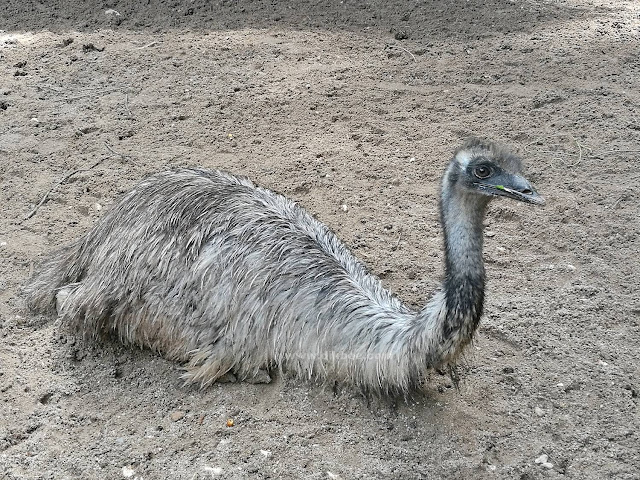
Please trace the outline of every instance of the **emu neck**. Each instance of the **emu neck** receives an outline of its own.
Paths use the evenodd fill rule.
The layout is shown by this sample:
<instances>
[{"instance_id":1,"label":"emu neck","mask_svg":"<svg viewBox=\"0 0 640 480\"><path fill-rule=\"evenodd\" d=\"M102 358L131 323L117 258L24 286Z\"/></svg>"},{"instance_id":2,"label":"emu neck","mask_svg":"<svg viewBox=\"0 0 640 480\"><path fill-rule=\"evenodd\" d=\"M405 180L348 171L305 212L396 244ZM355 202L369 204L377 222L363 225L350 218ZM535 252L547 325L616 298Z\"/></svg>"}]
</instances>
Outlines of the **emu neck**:
<instances>
[{"instance_id":1,"label":"emu neck","mask_svg":"<svg viewBox=\"0 0 640 480\"><path fill-rule=\"evenodd\" d=\"M441 217L444 231L445 253L445 293L476 293L473 291L460 288L466 286L462 282L466 280L473 281L474 285L483 290L485 277L483 257L483 221L488 201L473 194L454 192L447 194L443 194L441 201Z\"/></svg>"},{"instance_id":2,"label":"emu neck","mask_svg":"<svg viewBox=\"0 0 640 480\"><path fill-rule=\"evenodd\" d=\"M439 360L449 362L455 359L465 345L469 343L476 329L482 313L484 300L485 274L483 259L483 221L487 205L489 200L463 191L452 185L450 189L444 188L441 200L441 214L444 233L445 249L445 279L443 284L441 302L438 309L438 319L436 326L440 339Z\"/></svg>"}]
</instances>

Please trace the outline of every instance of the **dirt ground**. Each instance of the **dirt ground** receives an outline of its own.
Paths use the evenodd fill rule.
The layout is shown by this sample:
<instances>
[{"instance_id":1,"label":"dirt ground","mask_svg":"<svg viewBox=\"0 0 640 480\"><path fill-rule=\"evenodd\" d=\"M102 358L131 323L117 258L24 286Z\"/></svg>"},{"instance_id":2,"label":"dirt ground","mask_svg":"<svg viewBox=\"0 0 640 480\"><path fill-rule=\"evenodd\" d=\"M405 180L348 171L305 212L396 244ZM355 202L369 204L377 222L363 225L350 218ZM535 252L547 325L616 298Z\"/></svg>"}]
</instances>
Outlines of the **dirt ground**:
<instances>
[{"instance_id":1,"label":"dirt ground","mask_svg":"<svg viewBox=\"0 0 640 480\"><path fill-rule=\"evenodd\" d=\"M639 281L640 3L630 0L308 1L57 1L5 0L0 11L0 473L2 479L418 479L640 479L640 294ZM27 312L20 291L41 256L85 233L120 195L146 175L177 164L225 169L292 197L330 226L386 285L413 307L424 303L437 286L442 272L442 241L437 208L438 180L453 150L470 134L508 143L524 157L529 175L548 202L544 209L496 200L487 219L485 250L488 278L486 313L467 359L459 392L446 377L433 373L427 393L407 400L367 399L345 386L337 390L280 377L268 385L218 384L204 390L182 385L179 366L150 353L107 342L85 348L60 331L54 319Z\"/></svg>"}]
</instances>

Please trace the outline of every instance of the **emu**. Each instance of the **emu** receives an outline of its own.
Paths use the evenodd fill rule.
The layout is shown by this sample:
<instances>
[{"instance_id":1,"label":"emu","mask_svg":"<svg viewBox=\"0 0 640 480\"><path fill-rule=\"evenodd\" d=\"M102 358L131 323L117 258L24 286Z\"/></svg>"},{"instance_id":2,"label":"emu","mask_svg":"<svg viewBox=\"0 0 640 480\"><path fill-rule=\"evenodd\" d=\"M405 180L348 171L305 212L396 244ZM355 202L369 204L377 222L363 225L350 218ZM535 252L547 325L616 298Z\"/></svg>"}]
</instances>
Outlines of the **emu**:
<instances>
[{"instance_id":1,"label":"emu","mask_svg":"<svg viewBox=\"0 0 640 480\"><path fill-rule=\"evenodd\" d=\"M230 372L246 380L275 367L309 379L346 382L370 391L405 393L423 386L428 369L449 369L473 337L483 311L485 276L482 252L484 215L490 199L499 196L538 205L545 201L521 174L521 159L492 142L471 138L456 150L442 178L440 204L445 250L445 271L442 286L422 310L415 311L402 304L350 252L334 233L293 201L244 179L224 172L199 169L175 169L147 177L110 209L89 233L46 259L26 289L28 305L37 310L54 312L57 298L59 319L91 339L105 333L115 333L123 342L149 348L171 359L186 362L185 380L207 385Z\"/></svg>"}]
</instances>

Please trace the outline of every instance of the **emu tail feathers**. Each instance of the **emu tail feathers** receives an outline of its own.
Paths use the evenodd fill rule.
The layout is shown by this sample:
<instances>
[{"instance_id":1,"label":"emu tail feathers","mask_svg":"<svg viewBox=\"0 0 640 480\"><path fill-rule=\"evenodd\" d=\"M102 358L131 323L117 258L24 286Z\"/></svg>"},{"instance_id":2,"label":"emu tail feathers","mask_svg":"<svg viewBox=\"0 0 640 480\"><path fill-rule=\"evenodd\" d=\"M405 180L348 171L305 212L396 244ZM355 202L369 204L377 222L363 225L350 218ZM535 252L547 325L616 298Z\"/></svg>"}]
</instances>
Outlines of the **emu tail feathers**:
<instances>
[{"instance_id":1,"label":"emu tail feathers","mask_svg":"<svg viewBox=\"0 0 640 480\"><path fill-rule=\"evenodd\" d=\"M43 313L56 313L56 298L59 292L66 286L78 282L82 277L84 268L80 264L80 256L81 242L75 242L70 245L62 248L47 257L38 267L37 273L31 278L23 290L26 295L27 306L32 310Z\"/></svg>"}]
</instances>

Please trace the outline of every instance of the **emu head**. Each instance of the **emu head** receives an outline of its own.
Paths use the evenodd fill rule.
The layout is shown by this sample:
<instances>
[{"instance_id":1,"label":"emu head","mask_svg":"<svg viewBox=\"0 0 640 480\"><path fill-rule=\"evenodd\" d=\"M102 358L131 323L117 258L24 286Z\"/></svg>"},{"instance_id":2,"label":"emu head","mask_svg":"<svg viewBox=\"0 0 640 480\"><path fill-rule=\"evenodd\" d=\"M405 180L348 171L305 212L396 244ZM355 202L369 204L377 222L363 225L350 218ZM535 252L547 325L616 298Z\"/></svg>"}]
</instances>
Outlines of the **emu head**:
<instances>
[{"instance_id":1,"label":"emu head","mask_svg":"<svg viewBox=\"0 0 640 480\"><path fill-rule=\"evenodd\" d=\"M480 203L486 203L492 197L501 196L532 204L541 205L545 203L543 197L538 194L528 180L522 176L522 166L520 158L491 142L473 138L468 140L455 152L454 157L447 170L443 183L443 193L450 195L454 193L471 194Z\"/></svg>"}]
</instances>

